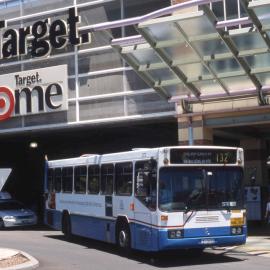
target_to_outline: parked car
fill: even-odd
[[[37,217],[35,213],[31,210],[26,208],[22,203],[13,199],[0,199],[0,228],[10,227],[21,226],[35,225],[37,222]]]

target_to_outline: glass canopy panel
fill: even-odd
[[[223,78],[221,81],[225,84],[227,88],[230,92],[243,90],[244,89],[248,89],[253,88],[255,87],[251,80],[246,76],[237,76],[233,77]]]
[[[270,3],[265,1],[266,0],[256,0],[258,1],[253,1],[249,3],[249,7],[252,8],[255,13],[259,19],[262,25],[269,25],[270,23]]]
[[[267,73],[257,73],[256,76],[259,80],[263,86],[270,86],[270,79],[269,72],[265,72]]]
[[[246,57],[245,58],[247,62],[252,69],[261,68],[265,68],[270,66],[270,54],[268,53],[264,53],[262,54],[257,54]]]
[[[161,68],[163,69],[159,69],[151,70],[147,72],[154,80],[158,82],[170,80],[176,80],[179,78],[168,68]]]
[[[210,94],[225,93],[224,89],[221,86],[216,80],[206,80],[204,81],[200,81],[193,83],[200,91],[202,95],[206,94]]]
[[[145,72],[146,78],[151,77],[156,87],[160,86],[172,96],[178,96],[192,94],[191,89],[186,88],[192,85],[200,91],[202,95],[221,94],[226,94],[226,89],[230,92],[239,92],[246,89],[254,89],[255,85],[246,73],[251,68],[252,74],[258,78],[263,86],[270,85],[270,54],[264,40],[258,31],[250,28],[245,28],[230,30],[226,38],[231,39],[239,52],[239,57],[243,57],[246,63],[241,62],[241,60],[233,57],[234,53],[238,56],[236,52],[232,52],[220,37],[215,28],[203,11],[191,13],[174,15],[151,20],[139,24],[138,28],[142,35],[150,43],[140,44],[133,46],[127,46],[123,48],[123,52],[134,62],[140,66],[140,72]],[[259,16],[261,21],[267,23],[270,27],[270,0],[259,0],[250,2],[256,12],[261,12]],[[181,80],[182,76],[176,72],[178,67],[187,79],[186,86]],[[264,4],[263,9],[258,8],[254,5],[265,2],[269,4]],[[266,33],[270,36],[270,31]],[[205,64],[201,59],[205,59]]]
[[[160,58],[155,51],[151,48],[147,49],[135,50],[128,54],[131,55],[137,60],[140,65],[145,65],[151,63],[151,64],[156,63],[162,63],[161,59]]]
[[[218,76],[221,75],[226,77],[226,74],[224,73],[229,73],[231,74],[232,72],[243,71],[242,67],[240,66],[236,60],[237,59],[231,58],[228,59],[220,60],[210,62],[210,65],[214,70]]]
[[[253,50],[261,48],[265,48],[267,47],[266,44],[260,34],[261,33],[255,32],[249,32],[251,33],[247,33],[239,35],[231,36],[231,38],[235,44],[238,50],[238,51],[247,50]]]
[[[214,39],[216,40],[211,40],[199,41],[193,42],[194,47],[195,47],[202,56],[207,56],[212,55],[225,53],[229,52],[229,50],[228,48],[221,39]]]
[[[187,43],[182,43],[177,46],[164,48],[164,50],[170,58],[171,59],[172,59],[174,63],[185,63],[198,62],[200,61],[200,57],[196,54],[194,52],[190,46],[189,47]]]
[[[203,15],[195,17],[193,19],[185,20],[178,21],[177,23],[181,28],[189,37],[194,36],[202,35],[202,34],[206,35],[209,34],[216,33],[216,30],[212,23],[211,23],[206,15]]]
[[[180,33],[173,22],[168,22],[170,23],[160,23],[144,28],[151,37],[157,42],[170,40],[174,40],[176,39],[180,41],[178,42],[184,42],[184,40]]]
[[[177,96],[186,95],[190,94],[190,90],[187,89],[183,84],[179,83],[179,84],[172,85],[164,87],[163,87],[170,95],[171,96]]]
[[[180,42],[186,40],[181,34],[182,31],[189,37],[201,35],[206,35],[216,33],[216,29],[205,14],[201,11],[197,12],[184,14],[178,14],[173,16],[156,19],[151,20],[147,22],[139,24],[138,28],[144,30],[151,38],[157,42],[164,41],[179,39]]]
[[[188,79],[190,81],[194,80],[198,80],[199,78],[200,77],[208,75],[210,75],[209,71],[200,63],[194,63],[192,64],[181,65],[177,67],[181,68],[180,69],[185,75]]]

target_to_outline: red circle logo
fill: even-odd
[[[9,88],[5,87],[0,87],[0,121],[6,120],[6,119],[10,118],[11,115],[14,109],[15,103],[14,97],[12,92]]]

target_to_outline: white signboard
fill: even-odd
[[[5,120],[13,116],[20,116],[29,114],[46,113],[67,110],[68,106],[67,97],[68,93],[67,70],[67,65],[60,65],[58,66],[50,67],[7,74],[0,76],[0,120]]]

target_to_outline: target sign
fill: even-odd
[[[5,87],[0,87],[0,121],[2,121],[8,119],[11,115],[14,109],[15,103],[14,97],[12,92],[9,88]]]

